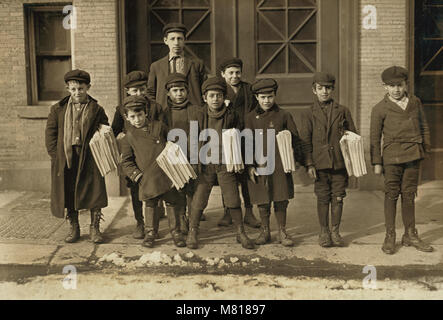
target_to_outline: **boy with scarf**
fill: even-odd
[[[433,248],[419,238],[415,223],[415,199],[419,178],[420,162],[430,150],[430,132],[420,99],[412,95],[408,95],[407,90],[408,71],[402,67],[394,66],[384,70],[381,77],[387,94],[372,110],[370,131],[371,159],[375,174],[379,175],[384,174],[385,188],[384,210],[386,230],[386,236],[381,250],[387,254],[394,254],[396,237],[395,228],[396,204],[401,193],[402,215],[405,231],[401,241],[404,246],[412,246],[422,252],[432,252]]]
[[[53,215],[57,217],[64,217],[64,208],[68,208],[66,217],[70,222],[70,233],[64,241],[72,244],[80,239],[80,230],[78,216],[79,210],[88,209],[91,215],[90,236],[92,242],[97,243],[103,242],[103,237],[99,228],[102,215],[101,209],[107,206],[108,202],[104,178],[102,177],[93,157],[89,145],[91,138],[101,125],[108,125],[108,119],[104,110],[95,99],[87,94],[90,87],[90,76],[85,70],[73,70],[66,73],[64,79],[69,95],[51,107],[47,122],[45,133],[45,140],[47,151],[51,158],[51,210]]]
[[[186,246],[184,239],[180,231],[180,208],[184,206],[185,202],[182,195],[173,187],[171,181],[159,166],[156,159],[166,146],[168,130],[167,126],[161,121],[152,118],[146,114],[147,106],[148,101],[146,97],[138,96],[130,96],[125,99],[124,105],[125,111],[125,118],[130,124],[127,128],[127,132],[125,136],[122,140],[122,166],[125,173],[133,182],[139,184],[139,199],[145,202],[145,235],[142,246],[153,248],[156,236],[154,231],[157,211],[155,209],[160,201],[166,202],[166,209],[169,222],[169,226],[173,241],[177,247],[182,247]]]
[[[216,182],[219,183],[226,207],[228,208],[237,231],[237,240],[245,248],[250,249],[254,249],[254,243],[246,236],[242,218],[241,203],[237,183],[237,178],[235,173],[227,171],[226,165],[222,163],[221,159],[222,151],[222,133],[224,129],[238,128],[240,124],[236,112],[230,108],[227,108],[224,102],[226,93],[226,83],[223,79],[215,78],[210,78],[203,83],[202,87],[203,97],[205,104],[196,115],[196,120],[199,122],[200,130],[212,129],[211,140],[215,138],[218,137],[218,141],[209,141],[208,145],[213,146],[205,153],[206,159],[200,159],[199,171],[191,207],[190,226],[187,241],[188,248],[193,249],[198,249],[198,230],[201,212],[206,208],[211,191]],[[211,154],[215,151],[218,151],[218,158]],[[214,132],[218,133],[216,137]],[[206,131],[208,135],[211,133]],[[200,153],[203,148],[200,148]]]
[[[259,175],[255,166],[248,166],[249,179],[249,187],[252,203],[257,204],[259,209],[261,221],[261,232],[259,236],[254,242],[258,245],[263,245],[271,242],[270,225],[270,210],[272,202],[274,203],[274,211],[278,226],[278,242],[285,246],[293,246],[294,242],[286,231],[286,219],[289,200],[294,198],[294,185],[291,173],[285,173],[277,144],[277,138],[273,142],[275,146],[274,152],[275,156],[274,160],[275,166],[273,171],[266,174]],[[274,79],[262,79],[257,81],[252,85],[252,89],[257,99],[258,104],[254,111],[250,113],[246,116],[245,125],[248,129],[254,130],[262,130],[263,152],[260,154],[267,154],[272,151],[267,149],[268,130],[275,130],[275,136],[281,131],[287,130],[291,132],[292,138],[292,144],[294,152],[301,149],[302,142],[299,137],[296,125],[290,113],[280,108],[275,102],[278,85]],[[303,155],[294,153],[295,160],[303,163]]]

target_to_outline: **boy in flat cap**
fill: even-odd
[[[130,189],[133,211],[137,223],[136,228],[133,234],[133,238],[138,239],[144,239],[144,223],[142,202],[138,198],[139,189],[138,184],[134,183],[126,176],[127,185]],[[125,76],[124,83],[125,89],[127,96],[146,96],[147,92],[147,76],[145,72],[141,71],[132,71]],[[122,105],[116,107],[112,125],[112,129],[114,134],[118,140],[122,139],[125,135],[128,122],[125,118],[125,113],[124,106]],[[154,101],[147,98],[147,112],[150,116],[150,118],[163,121],[167,125],[167,116],[163,111],[161,106]],[[156,237],[159,237],[158,233],[159,225],[159,220],[157,220],[154,228]],[[158,213],[156,217],[161,217],[164,213],[162,207],[157,207]]]
[[[166,146],[168,129],[164,122],[151,118],[150,114],[146,113],[148,101],[146,97],[140,96],[130,96],[125,99],[124,105],[125,111],[125,118],[129,123],[125,136],[122,140],[122,166],[125,173],[133,182],[139,184],[139,199],[145,202],[145,236],[142,245],[146,247],[153,247],[156,237],[154,229],[156,221],[156,211],[159,201],[165,201],[170,230],[174,242],[177,247],[182,247],[186,246],[183,236],[180,231],[180,208],[186,204],[183,198],[173,186],[170,180],[157,163],[156,159]]]
[[[394,254],[396,237],[395,228],[396,204],[401,193],[402,215],[405,232],[402,238],[402,245],[407,246],[412,246],[421,251],[428,252],[434,251],[432,247],[421,240],[415,227],[415,202],[421,161],[430,150],[430,134],[428,126],[420,99],[413,95],[408,95],[407,90],[408,73],[405,68],[394,66],[382,71],[382,79],[387,95],[372,109],[370,130],[371,160],[376,175],[384,174],[385,188],[384,210],[386,230],[386,235],[382,249],[386,254]]]
[[[271,205],[274,204],[274,211],[278,226],[278,241],[285,246],[293,246],[294,242],[286,231],[286,219],[289,200],[294,198],[294,185],[291,173],[285,173],[279,151],[277,145],[277,140],[273,141],[275,146],[274,171],[259,175],[256,166],[248,166],[249,180],[249,189],[252,203],[257,204],[259,209],[261,221],[261,232],[257,239],[255,239],[255,244],[259,245],[263,245],[271,242],[270,223]],[[262,154],[268,154],[267,146],[268,132],[269,129],[274,130],[276,136],[280,131],[289,130],[292,136],[292,143],[294,152],[302,148],[302,142],[299,137],[298,131],[294,121],[290,113],[280,108],[275,101],[278,85],[274,79],[262,79],[255,82],[252,86],[252,90],[257,98],[258,104],[253,112],[249,113],[246,117],[245,124],[246,128],[253,130],[262,130],[263,134],[263,150]],[[294,153],[294,158],[301,163],[303,155]]]
[[[243,223],[242,216],[241,203],[237,183],[237,178],[235,173],[227,171],[226,165],[222,163],[222,133],[224,129],[238,128],[239,124],[238,116],[233,108],[227,108],[224,102],[226,93],[226,83],[223,79],[217,78],[210,78],[203,83],[202,88],[203,96],[205,104],[194,120],[198,121],[201,130],[206,130],[207,135],[206,140],[209,138],[209,143],[216,146],[218,155],[217,157],[212,147],[204,152],[203,148],[207,147],[200,144],[200,160],[198,168],[198,177],[195,183],[195,192],[192,200],[190,222],[190,228],[187,239],[187,246],[191,249],[198,249],[198,230],[201,214],[208,204],[208,200],[212,189],[216,182],[219,183],[226,207],[228,208],[237,231],[237,240],[245,248],[250,249],[254,249],[254,244],[246,235]],[[214,130],[217,134],[218,141],[212,141]],[[202,152],[206,158],[202,160],[202,156]]]
[[[323,247],[338,246],[344,246],[344,242],[339,233],[339,229],[343,210],[343,201],[346,195],[346,189],[348,185],[348,176],[339,142],[345,131],[357,132],[349,109],[335,102],[332,96],[335,86],[335,77],[327,73],[319,72],[314,74],[312,88],[314,95],[314,104],[308,111],[300,131],[302,140],[308,143],[308,148],[306,154],[306,167],[311,178],[315,179],[315,193],[317,197],[317,210],[320,227],[319,245]],[[329,225],[329,208],[331,206],[332,234]]]
[[[241,79],[242,75],[243,63],[241,59],[237,58],[232,58],[224,61],[220,64],[219,69],[221,73],[221,77],[226,81],[227,87],[227,93],[225,102],[229,107],[234,109],[238,113],[240,125],[243,129],[246,115],[252,111],[254,98],[251,89],[251,85]],[[260,222],[253,216],[253,208],[250,200],[247,181],[248,179],[247,172],[237,175],[240,183],[245,209],[244,223],[255,228],[260,228]],[[224,215],[218,223],[219,226],[228,226],[233,223],[227,208],[224,208]]]
[[[99,228],[102,217],[101,209],[107,206],[108,202],[104,178],[102,177],[93,157],[89,145],[91,138],[101,125],[108,125],[108,119],[103,108],[99,105],[95,99],[87,94],[90,87],[90,75],[85,71],[76,69],[66,73],[64,78],[69,95],[51,107],[46,126],[45,139],[47,151],[51,158],[51,209],[53,216],[64,218],[64,208],[67,208],[67,218],[71,224],[70,234],[66,237],[65,242],[70,243],[76,242],[80,237],[80,232],[78,216],[79,210],[88,209],[91,215],[90,236],[93,243],[101,243],[103,238]]]
[[[165,84],[167,76],[172,73],[181,73],[185,75],[187,79],[189,88],[188,93],[188,98],[191,103],[195,105],[203,105],[202,99],[201,86],[204,81],[207,77],[203,61],[194,57],[188,55],[184,52],[187,29],[185,25],[178,23],[170,23],[163,28],[164,42],[169,47],[169,54],[165,57],[153,63],[150,68],[148,83],[148,96],[152,99],[157,101],[161,106],[167,106],[167,93],[165,88]]]

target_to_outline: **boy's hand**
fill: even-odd
[[[381,175],[383,170],[383,169],[382,165],[375,165],[374,168],[374,173],[377,175]]]
[[[309,166],[308,169],[308,174],[311,178],[316,180],[317,178],[316,170],[314,166]]]
[[[257,173],[254,167],[250,167],[248,170],[248,174],[251,181],[256,184],[257,182],[257,178],[256,180]]]
[[[125,133],[121,132],[122,133],[119,133],[116,139],[119,140],[123,139],[125,137]]]

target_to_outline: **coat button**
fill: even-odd
[[[158,144],[161,142],[158,140],[155,142]]]
[[[261,118],[257,115],[256,118],[257,119]]]
[[[335,148],[332,146],[329,148],[332,150]]]

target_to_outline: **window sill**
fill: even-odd
[[[50,109],[51,105],[36,105],[34,106],[26,106],[20,107],[22,106],[16,107],[16,108],[18,116],[20,119],[47,119]]]

